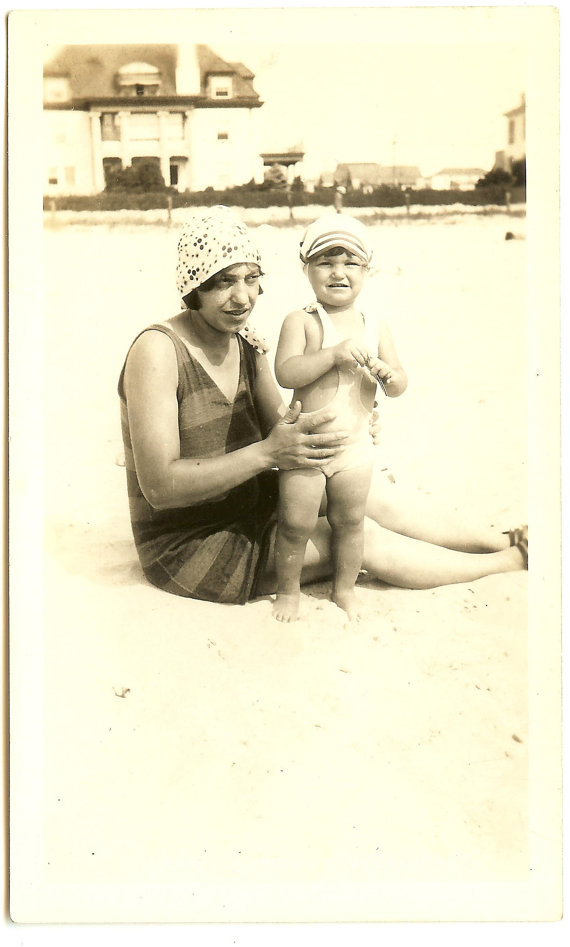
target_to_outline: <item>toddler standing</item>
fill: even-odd
[[[272,615],[278,620],[288,622],[298,619],[301,569],[307,542],[315,527],[325,487],[327,517],[332,531],[331,542],[333,577],[331,598],[353,621],[359,618],[355,585],[362,559],[365,507],[372,473],[373,445],[368,428],[378,383],[389,397],[399,396],[407,387],[407,376],[400,363],[389,327],[376,318],[365,316],[356,308],[356,301],[362,289],[372,255],[365,227],[361,222],[345,215],[327,214],[309,225],[301,243],[301,261],[317,300],[285,317],[275,358],[275,375],[280,386],[294,390],[294,401],[301,401],[303,413],[315,412],[326,406],[335,411],[335,418],[318,428],[318,432],[343,429],[350,434],[343,451],[330,461],[311,468],[280,471],[279,514],[275,553],[278,588]]]

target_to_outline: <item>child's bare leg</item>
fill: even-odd
[[[336,473],[327,482],[327,516],[332,529],[331,548],[333,567],[333,581],[331,598],[340,607],[346,611],[351,620],[357,620],[359,616],[358,601],[355,591],[355,584],[362,562],[364,538],[364,519],[366,503],[371,476],[371,467],[367,465]]]
[[[273,609],[273,615],[277,620],[286,622],[295,621],[298,617],[300,594],[300,581],[307,543],[316,526],[325,480],[323,472],[315,469],[281,471],[279,479],[279,514],[275,548],[275,566],[277,577],[277,594]]]

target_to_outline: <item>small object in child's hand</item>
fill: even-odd
[[[384,394],[387,396],[386,385],[382,379],[377,373],[373,373],[370,368],[370,364],[373,360],[373,356],[367,356],[365,364],[368,369],[371,376],[377,383],[380,387]]]

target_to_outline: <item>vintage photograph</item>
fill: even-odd
[[[555,7],[285,8],[17,12],[9,16],[9,146],[11,542],[11,917],[18,923],[168,922],[551,921],[561,917],[560,559],[558,215],[558,21]]]

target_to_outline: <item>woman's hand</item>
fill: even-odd
[[[334,456],[343,449],[343,442],[349,437],[348,432],[339,432],[313,433],[314,429],[324,423],[333,420],[336,415],[330,410],[324,409],[309,416],[301,416],[301,403],[297,401],[274,427],[265,442],[274,465],[282,469],[291,469],[297,467],[319,467],[324,461]]]
[[[381,432],[380,413],[376,402],[375,401],[369,424],[369,432],[374,445],[377,446],[381,443]]]

